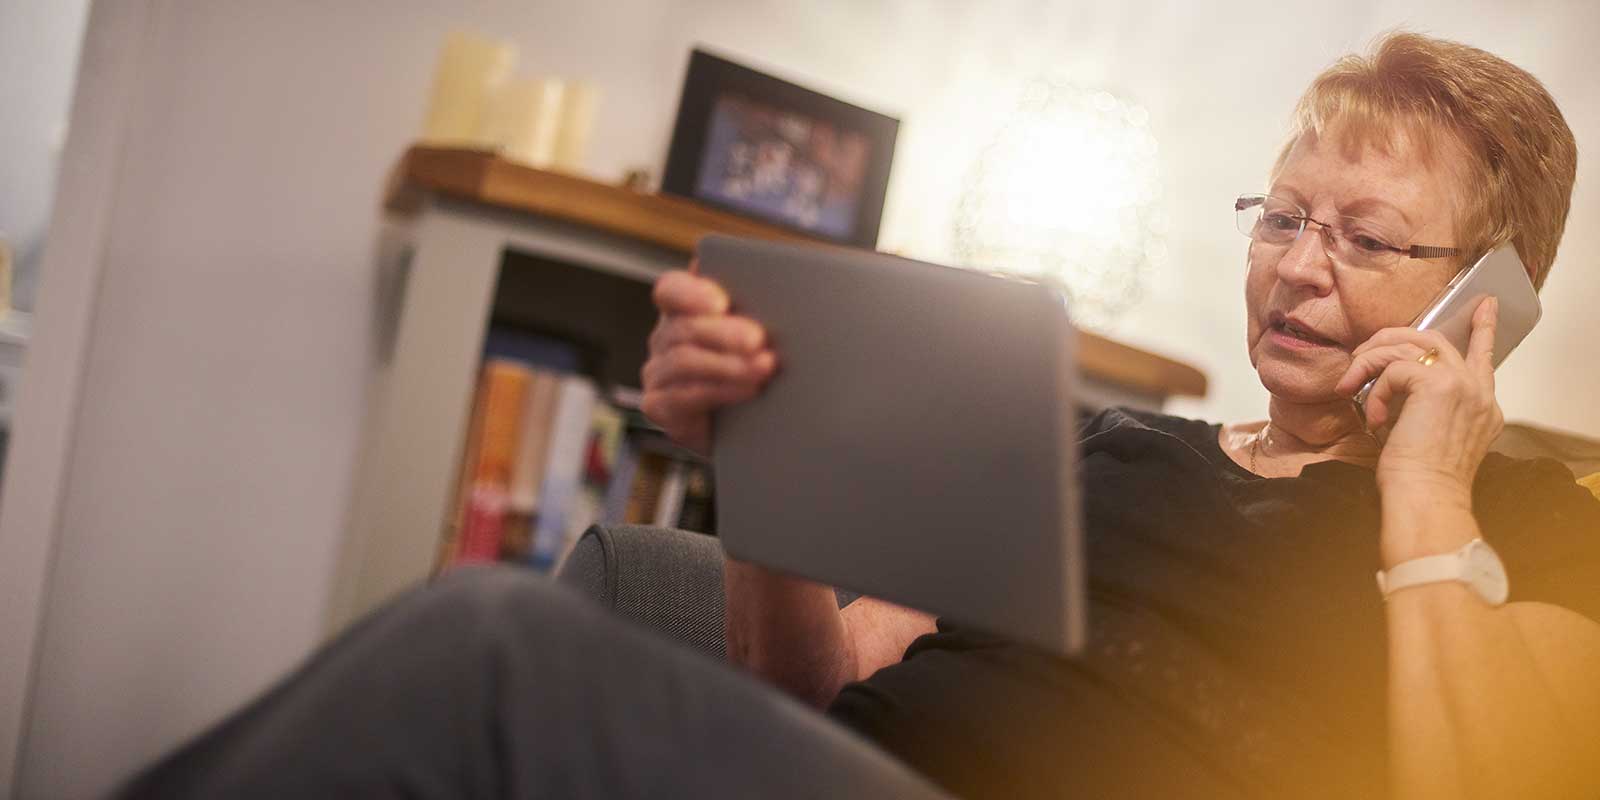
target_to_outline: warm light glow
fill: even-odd
[[[1069,290],[1075,322],[1088,327],[1103,327],[1138,300],[1147,270],[1166,258],[1156,140],[1148,128],[1148,112],[1107,92],[1040,80],[1028,87],[1016,113],[983,152],[973,169],[958,209],[954,241],[957,255],[968,266],[1056,280]]]

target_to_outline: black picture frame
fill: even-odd
[[[661,187],[663,193],[676,195],[822,239],[871,249],[876,246],[900,120],[819,93],[749,68],[697,48],[691,52]],[[730,192],[740,189],[734,176],[738,164],[751,164],[760,156],[750,156],[752,146],[763,155],[768,152],[745,140],[751,120],[770,118],[774,113],[805,122],[807,131],[827,127],[828,152],[840,155],[824,164],[792,146],[783,164],[794,158],[798,166],[783,171],[782,209],[772,209],[773,194],[744,201]],[[743,158],[708,149],[708,141],[724,142],[731,131],[739,131],[732,146],[743,149]],[[864,149],[865,162],[856,169],[850,159]],[[775,185],[770,180],[752,185]]]

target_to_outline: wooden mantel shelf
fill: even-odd
[[[415,207],[418,189],[457,198],[580,224],[685,253],[691,253],[700,238],[711,233],[808,242],[820,241],[777,227],[716,210],[683,198],[639,192],[562,173],[537,169],[512,162],[485,151],[414,146],[407,152],[392,178],[386,203],[390,210],[403,212]]]
[[[688,254],[702,237],[712,233],[822,244],[822,240],[706,207],[687,199],[639,192],[570,175],[532,168],[501,159],[487,151],[416,146],[410,148],[392,174],[385,202],[387,209],[404,214],[417,208],[420,195],[430,193],[587,226]],[[1077,357],[1085,374],[1148,396],[1205,395],[1207,377],[1195,367],[1087,332],[1080,332]]]

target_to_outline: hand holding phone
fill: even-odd
[[[1472,330],[1472,317],[1480,303],[1490,295],[1499,298],[1498,322],[1494,339],[1493,364],[1497,367],[1526,336],[1540,319],[1542,310],[1538,294],[1526,269],[1512,245],[1507,244],[1488,253],[1471,266],[1462,270],[1409,325],[1419,330],[1438,330],[1461,353],[1466,354]],[[1353,398],[1364,420],[1364,404],[1376,382],[1375,378],[1361,388]]]

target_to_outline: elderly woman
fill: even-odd
[[[1400,796],[1564,796],[1600,794],[1600,507],[1561,466],[1485,454],[1502,427],[1491,362],[1496,302],[1478,307],[1468,352],[1405,326],[1463,267],[1498,244],[1514,243],[1537,286],[1547,277],[1567,214],[1577,158],[1573,138],[1554,102],[1533,77],[1490,53],[1405,33],[1384,38],[1370,59],[1347,57],[1316,79],[1301,102],[1265,194],[1240,198],[1241,230],[1250,236],[1245,287],[1248,355],[1270,397],[1267,420],[1220,425],[1108,410],[1082,431],[1094,639],[1083,660],[1067,664],[879,601],[861,600],[838,612],[829,589],[731,561],[726,568],[731,658],[833,715],[959,794],[1094,796],[1261,790],[1274,796],[1377,796],[1387,782]],[[684,443],[704,447],[709,409],[753,396],[776,367],[757,322],[725,314],[727,299],[711,281],[683,272],[662,277],[656,295],[664,314],[645,371],[645,410]],[[1501,607],[1460,581],[1433,582],[1379,595],[1372,574],[1483,540],[1501,552],[1517,601]],[[1371,378],[1378,379],[1362,416],[1350,399]]]
[[[1561,236],[1576,164],[1573,139],[1549,95],[1528,73],[1476,49],[1408,34],[1384,38],[1370,59],[1344,59],[1312,83],[1265,192],[1236,203],[1249,244],[1245,287],[1249,356],[1271,397],[1266,421],[1222,425],[1110,409],[1083,428],[1081,465],[1090,556],[1092,641],[1081,659],[1065,660],[866,597],[840,610],[831,589],[730,561],[726,567],[728,653],[745,671],[717,665],[602,615],[535,577],[507,570],[456,575],[369,618],[264,698],[137,778],[126,796],[933,797],[1593,797],[1600,789],[1600,507],[1559,464],[1485,454],[1501,427],[1491,364],[1495,303],[1478,308],[1468,352],[1404,326],[1467,262],[1509,241],[1542,284]],[[655,289],[662,315],[644,371],[644,410],[684,445],[705,449],[712,408],[753,398],[778,365],[757,321],[729,315],[727,295],[691,270],[663,275]],[[1484,539],[1501,554],[1516,603],[1456,580],[1374,586],[1373,573],[1480,546]],[[1349,398],[1376,377],[1363,419]],[[748,678],[750,669],[826,716]]]

